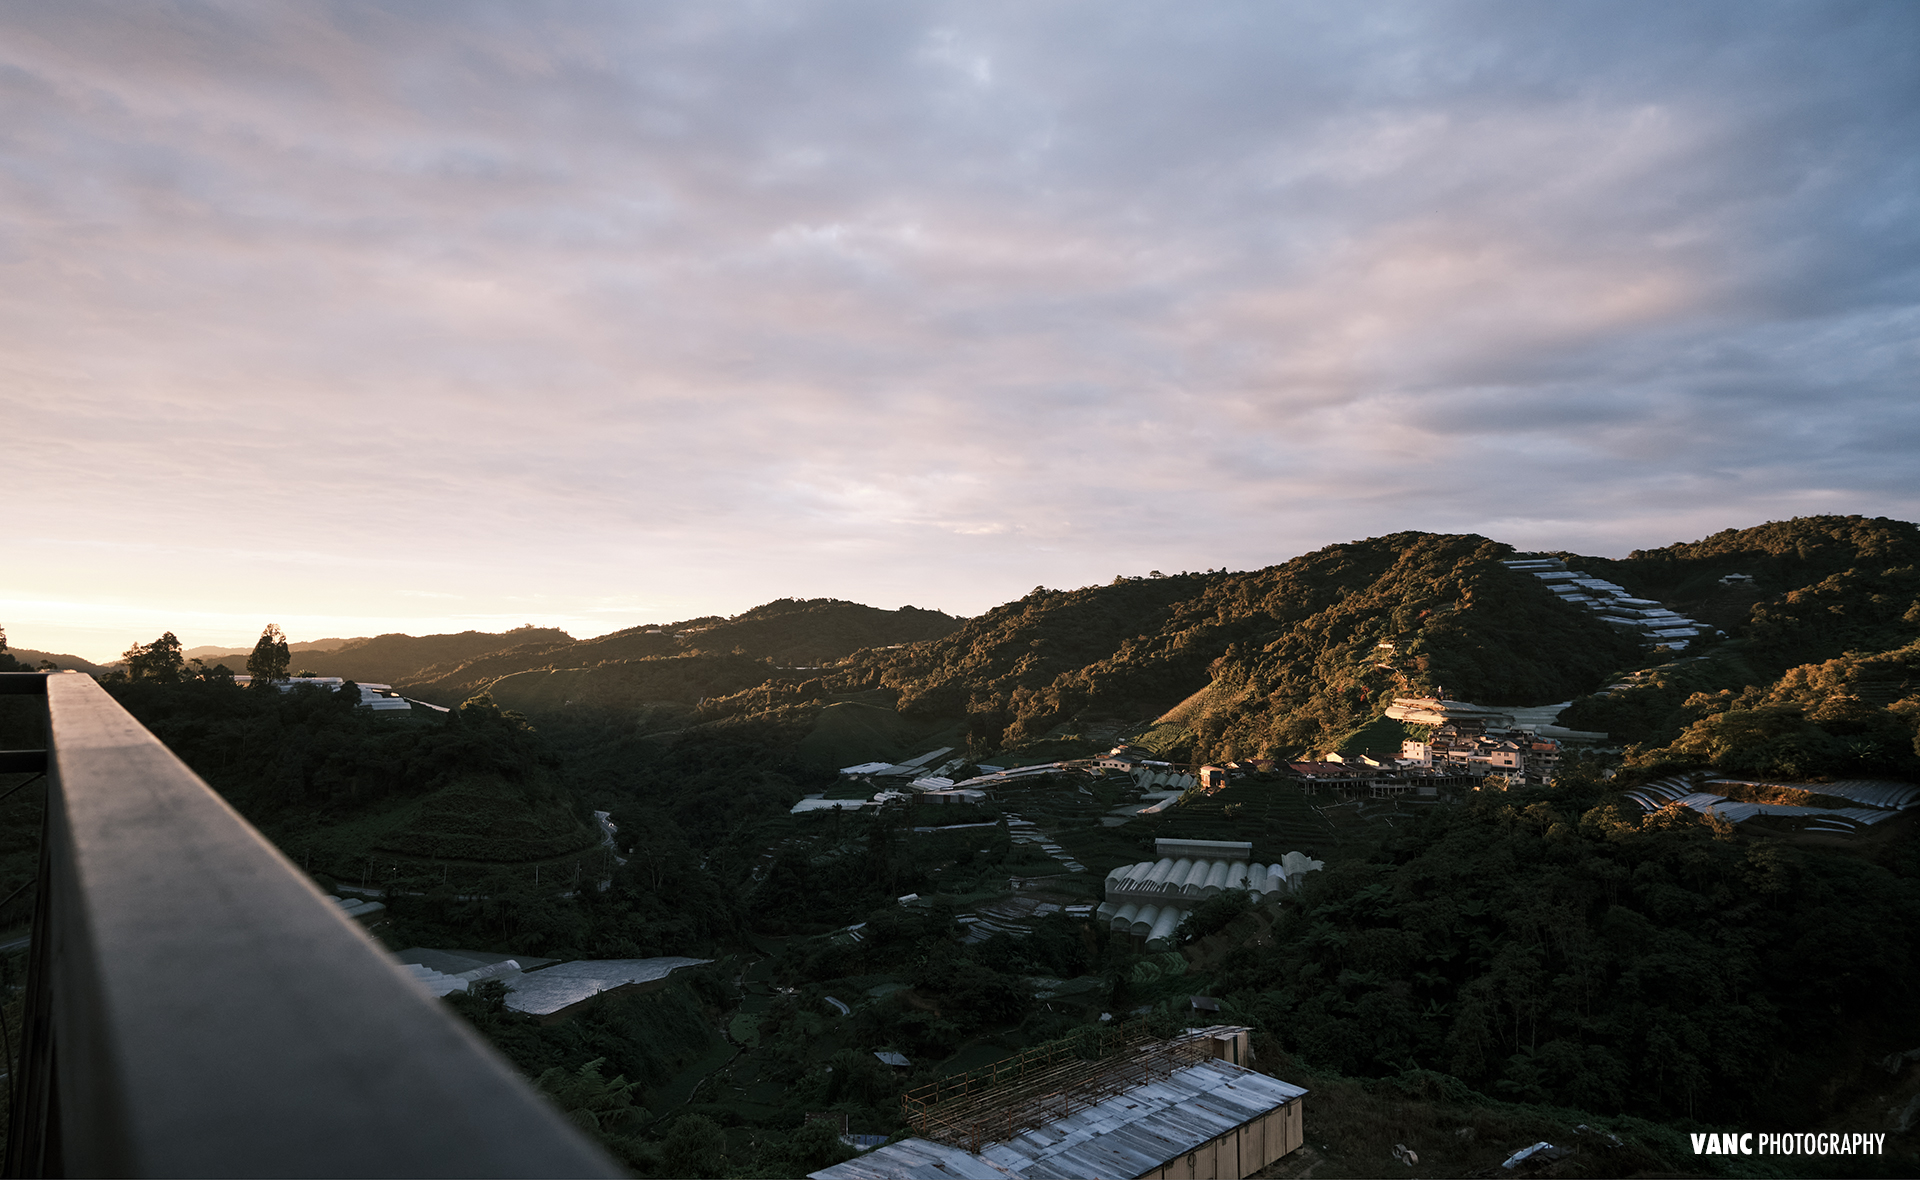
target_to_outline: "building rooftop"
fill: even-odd
[[[1208,1060],[1004,1142],[987,1145],[980,1154],[1022,1180],[1141,1175],[1245,1123],[1308,1093],[1305,1089],[1225,1061]]]
[[[1001,1141],[984,1145],[977,1154],[918,1138],[891,1144],[857,1158],[811,1174],[811,1180],[881,1180],[893,1177],[919,1177],[1042,1180],[1142,1175],[1210,1141],[1307,1094],[1303,1088],[1226,1061],[1208,1059]]]
[[[989,1160],[960,1148],[918,1138],[911,1138],[884,1146],[838,1165],[810,1174],[810,1180],[1008,1180],[1015,1175]]]

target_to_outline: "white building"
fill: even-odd
[[[413,703],[385,684],[355,682],[360,696],[358,707],[384,711],[406,711],[411,709]],[[286,693],[300,687],[314,687],[337,693],[347,682],[341,677],[306,676],[276,680],[273,685],[279,692]],[[250,675],[242,674],[234,677],[236,685],[249,685],[253,679]]]

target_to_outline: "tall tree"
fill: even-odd
[[[270,623],[264,630],[253,651],[248,657],[246,668],[254,686],[263,688],[275,681],[287,679],[291,661],[287,640],[279,627]]]
[[[150,680],[163,683],[176,683],[182,679],[185,667],[181,643],[170,631],[150,644],[144,645],[136,643],[123,654],[129,680]]]

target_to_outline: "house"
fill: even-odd
[[[976,788],[955,788],[951,789],[927,791],[916,796],[914,802],[922,804],[984,804],[987,800],[986,791]]]
[[[381,711],[410,711],[413,703],[392,689],[389,684],[355,683],[360,696],[358,707]],[[300,676],[274,680],[273,687],[284,694],[300,687],[313,687],[332,692],[340,691],[347,681],[341,677]],[[234,677],[235,685],[248,686],[252,681],[251,675],[241,674]],[[427,706],[443,713],[448,710],[437,706]]]

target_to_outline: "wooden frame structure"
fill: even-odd
[[[1153,1037],[1140,1021],[1031,1046],[1011,1058],[930,1083],[902,1095],[904,1115],[919,1136],[977,1153],[988,1143],[1003,1141],[1140,1086],[1169,1077],[1178,1070],[1215,1056],[1211,1036],[1203,1032],[1168,1040]]]

